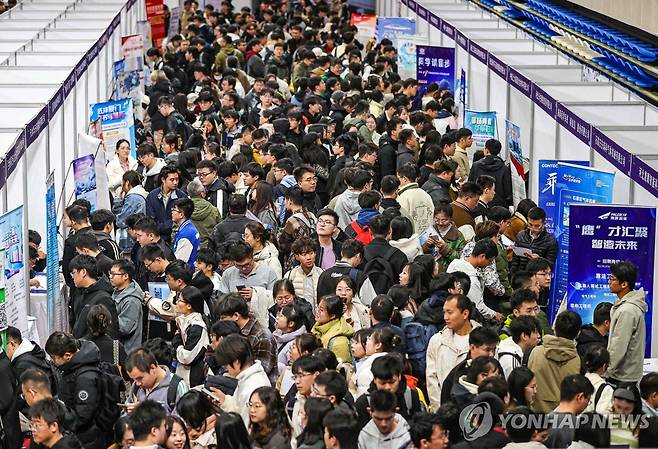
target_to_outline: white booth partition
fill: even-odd
[[[418,17],[422,27],[429,23],[432,44],[456,47],[455,73],[457,78],[464,70],[468,86],[467,109],[497,111],[498,138],[504,141],[506,120],[520,127],[521,149],[530,162],[529,196],[536,201],[538,196],[538,161],[542,159],[587,160],[593,168],[616,172],[613,202],[655,207],[658,200],[658,110],[622,86],[610,81],[586,82],[587,75],[582,65],[565,54],[516,30],[519,39],[511,38],[514,26],[478,11],[453,9],[453,5],[468,6],[467,2],[460,0],[421,2],[402,0],[402,16]],[[652,354],[658,357],[658,345],[652,345]],[[397,0],[387,0],[392,4],[389,9],[397,8]],[[654,326],[653,339],[658,338],[658,326]],[[654,298],[658,293],[658,281],[654,285]],[[654,320],[658,320],[658,308],[654,308]],[[507,33],[501,39],[496,32]],[[654,264],[658,268],[658,256]]]

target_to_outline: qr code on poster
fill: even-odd
[[[0,304],[0,330],[5,330],[8,326],[6,310],[6,305],[7,304],[4,303]]]

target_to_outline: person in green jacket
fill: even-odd
[[[441,273],[445,270],[452,261],[460,257],[461,252],[465,245],[465,239],[463,235],[457,228],[452,221],[452,207],[448,204],[439,204],[434,211],[434,224],[418,238],[425,253],[430,253],[434,255]]]
[[[552,335],[553,333],[548,323],[547,317],[545,313],[541,311],[538,305],[537,294],[529,288],[520,288],[513,292],[510,300],[512,311],[507,317],[500,332],[500,339],[501,341],[511,336],[510,329],[511,322],[514,317],[523,316],[531,316],[537,318],[542,332],[542,336],[547,335]]]
[[[322,297],[316,309],[316,323],[312,328],[311,333],[320,339],[324,348],[331,350],[341,362],[351,362],[350,339],[354,332],[353,327],[348,323],[343,315],[344,311],[344,305],[342,299],[335,295],[328,295]]]
[[[191,217],[191,220],[199,232],[201,242],[201,246],[206,246],[208,239],[219,220],[219,213],[218,209],[205,199],[205,189],[199,180],[192,180],[187,187],[187,194],[194,204],[194,210]]]
[[[220,49],[215,58],[215,66],[219,68],[222,72],[226,65],[226,61],[229,56],[234,56],[239,60],[240,67],[244,67],[244,55],[238,50],[233,46],[232,38],[228,35],[225,35],[219,38]]]

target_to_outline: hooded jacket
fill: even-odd
[[[421,397],[420,390],[407,384],[406,376],[402,376],[399,382],[398,390],[395,393],[397,398],[398,412],[407,421],[411,420],[416,413],[427,411],[426,405],[423,398]],[[358,417],[359,427],[363,428],[371,418],[367,409],[369,406],[370,394],[376,390],[376,386],[372,384],[368,387],[368,392],[358,397],[355,402],[355,407]],[[411,407],[409,410],[409,404]]]
[[[395,418],[397,421],[396,429],[387,435],[382,435],[379,431],[376,425],[372,419],[366,425],[359,434],[358,445],[358,449],[398,449],[406,447],[410,441],[410,436],[409,432],[410,428],[406,420],[400,414],[396,413]]]
[[[414,320],[425,325],[434,325],[441,330],[445,325],[445,321],[443,315],[443,306],[447,297],[452,295],[447,291],[441,290],[437,290],[430,295],[430,297],[419,305],[415,315]]]
[[[149,169],[145,169],[145,166],[140,166],[138,171],[142,174],[144,178],[142,183],[146,191],[149,192],[157,188],[160,184],[159,175],[160,171],[166,164],[164,160],[160,158],[156,158],[153,166]]]
[[[106,333],[113,339],[118,339],[119,335],[118,316],[115,302],[112,298],[112,294],[113,290],[106,277],[102,276],[93,284],[86,288],[76,288],[72,300],[73,308],[72,333],[75,338],[81,338],[87,335],[89,331],[87,324],[87,316],[91,307],[97,304],[102,304],[109,310],[112,320],[111,324]]]
[[[173,338],[172,345],[175,349],[178,362],[176,369],[176,374],[184,379],[191,388],[204,383],[204,358],[206,349],[209,345],[209,339],[206,324],[202,315],[198,312],[194,312],[187,315],[181,315],[176,318],[176,323],[180,332]]]
[[[335,319],[324,324],[315,323],[311,331],[312,334],[321,339],[324,348],[331,350],[341,362],[351,362],[350,339],[354,332],[353,327],[348,324],[344,316],[339,319]]]
[[[361,208],[358,202],[358,198],[361,192],[350,190],[352,189],[347,189],[338,196],[334,210],[338,215],[339,218],[338,225],[343,230],[347,227],[356,219]]]
[[[412,150],[408,148],[403,144],[399,142],[396,152],[396,170],[408,163],[411,163],[415,165],[415,156]]]
[[[584,412],[594,411],[603,415],[608,415],[610,408],[613,403],[613,393],[614,389],[611,385],[607,383],[605,379],[596,373],[589,372],[584,375],[588,378],[594,387],[594,392],[590,398],[590,402]],[[595,402],[598,396],[598,402]],[[599,389],[602,389],[599,394]]]
[[[117,214],[116,225],[118,232],[119,248],[125,252],[129,252],[132,247],[133,242],[128,235],[127,231],[127,227],[125,223],[127,218],[135,214],[146,212],[146,198],[148,193],[142,185],[138,185],[127,192],[123,200],[119,199],[115,200],[113,207],[113,211]]]
[[[524,355],[523,351],[519,345],[510,338],[506,338],[500,342],[497,353],[497,357],[502,368],[506,379],[507,379],[514,368],[521,366]]]
[[[478,393],[478,385],[468,382],[465,375],[459,377],[458,381],[453,384],[450,396],[451,400],[460,410],[472,403],[474,398]]]
[[[119,339],[124,346],[126,353],[130,353],[132,350],[137,349],[141,346],[142,338],[142,331],[143,315],[142,302],[145,294],[134,279],[125,289],[121,290],[113,289],[112,298],[115,301],[118,318]]]
[[[223,178],[219,177],[213,182],[213,184],[206,188],[206,197],[205,199],[218,209],[220,218],[224,218],[229,214],[228,201],[230,195],[235,192],[235,186]]]
[[[588,324],[582,326],[579,336],[576,338],[578,354],[583,358],[590,348],[596,345],[607,347],[608,341],[608,337],[600,334],[600,333],[593,324]]]
[[[643,364],[646,340],[645,315],[648,309],[644,289],[630,291],[621,299],[616,299],[611,310],[611,322],[607,349],[611,355],[606,377],[625,382],[638,382],[643,376]]]
[[[229,56],[234,56],[238,59],[240,67],[244,65],[244,57],[241,51],[234,48],[232,44],[228,44],[222,47],[215,58],[215,65],[222,69],[226,68],[226,61]]]
[[[205,246],[212,231],[219,220],[219,214],[218,209],[209,202],[203,198],[198,197],[196,198],[191,198],[194,204],[194,210],[191,217],[192,222],[198,231],[201,242],[201,246]]]
[[[113,261],[119,259],[120,255],[119,248],[117,244],[107,232],[94,230],[92,232],[96,238],[98,244],[102,254],[103,254]]]
[[[468,181],[475,182],[479,176],[484,175],[492,176],[495,180],[495,194],[494,199],[488,205],[489,207],[500,206],[508,208],[513,204],[512,187],[510,167],[506,165],[504,161],[498,156],[488,155],[474,163],[471,168],[468,178]]]
[[[60,440],[54,445],[49,449],[84,449],[79,439],[73,434],[66,432]]]
[[[260,387],[270,387],[271,383],[261,364],[260,360],[256,360],[254,364],[239,373],[236,377],[238,383],[233,395],[226,395],[225,399],[221,406],[222,410],[226,412],[235,412],[240,414],[246,426],[248,426],[250,421],[249,416],[249,410],[248,403],[253,392]]]
[[[537,382],[537,392],[533,406],[534,410],[546,413],[553,411],[559,403],[560,395],[560,383],[566,376],[580,373],[581,362],[575,346],[575,341],[560,337],[548,335],[543,338],[543,345],[535,347],[531,352],[528,362],[528,368],[535,374]]]
[[[467,341],[465,347],[458,347],[454,338],[454,330],[444,327],[440,332],[432,336],[428,345],[426,360],[427,358],[426,381],[431,409],[435,412],[439,407],[443,382],[453,368],[467,357],[469,350]],[[471,319],[471,324],[473,328],[479,327],[481,325]]]
[[[99,449],[104,448],[104,439],[98,437],[104,433],[95,423],[95,418],[100,408],[101,400],[101,392],[99,386],[99,374],[98,365],[100,361],[100,351],[94,343],[84,340],[79,340],[80,348],[72,357],[70,361],[61,367],[62,373],[62,390],[58,396],[65,404],[67,408],[63,427],[74,432],[86,449]]]
[[[402,238],[398,240],[390,240],[389,242],[391,246],[399,249],[406,255],[410,264],[417,256],[424,254],[422,248],[419,242],[419,234],[414,234],[410,237],[406,238]]]
[[[452,200],[449,193],[450,189],[450,182],[438,177],[435,173],[431,173],[426,182],[422,185],[422,189],[428,193],[432,199],[435,208],[442,204],[450,203]]]
[[[265,244],[262,250],[257,253],[254,253],[254,261],[262,265],[268,266],[277,276],[277,278],[282,278],[282,269],[281,264],[279,260],[279,252],[277,248],[272,243],[268,241]]]

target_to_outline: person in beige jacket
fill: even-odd
[[[581,361],[577,352],[575,339],[579,334],[582,322],[580,316],[572,311],[564,311],[557,316],[554,326],[555,336],[547,335],[543,337],[543,344],[534,348],[529,356],[528,367],[535,375],[537,383],[537,390],[532,409],[538,412],[549,413],[557,407],[560,401],[560,383],[566,376],[580,373]]]
[[[470,172],[470,165],[467,150],[473,145],[472,131],[467,128],[462,128],[457,131],[456,140],[457,138],[455,154],[451,157],[453,161],[457,162],[461,172],[461,174],[464,179],[468,179]]]
[[[444,304],[443,309],[446,326],[431,338],[428,345],[426,356],[427,363],[426,374],[426,381],[430,403],[431,412],[436,412],[440,406],[441,390],[444,380],[455,366],[466,359],[469,349],[469,334],[475,328],[481,326],[477,322],[470,320],[473,305],[466,295],[452,295],[447,298]]]

